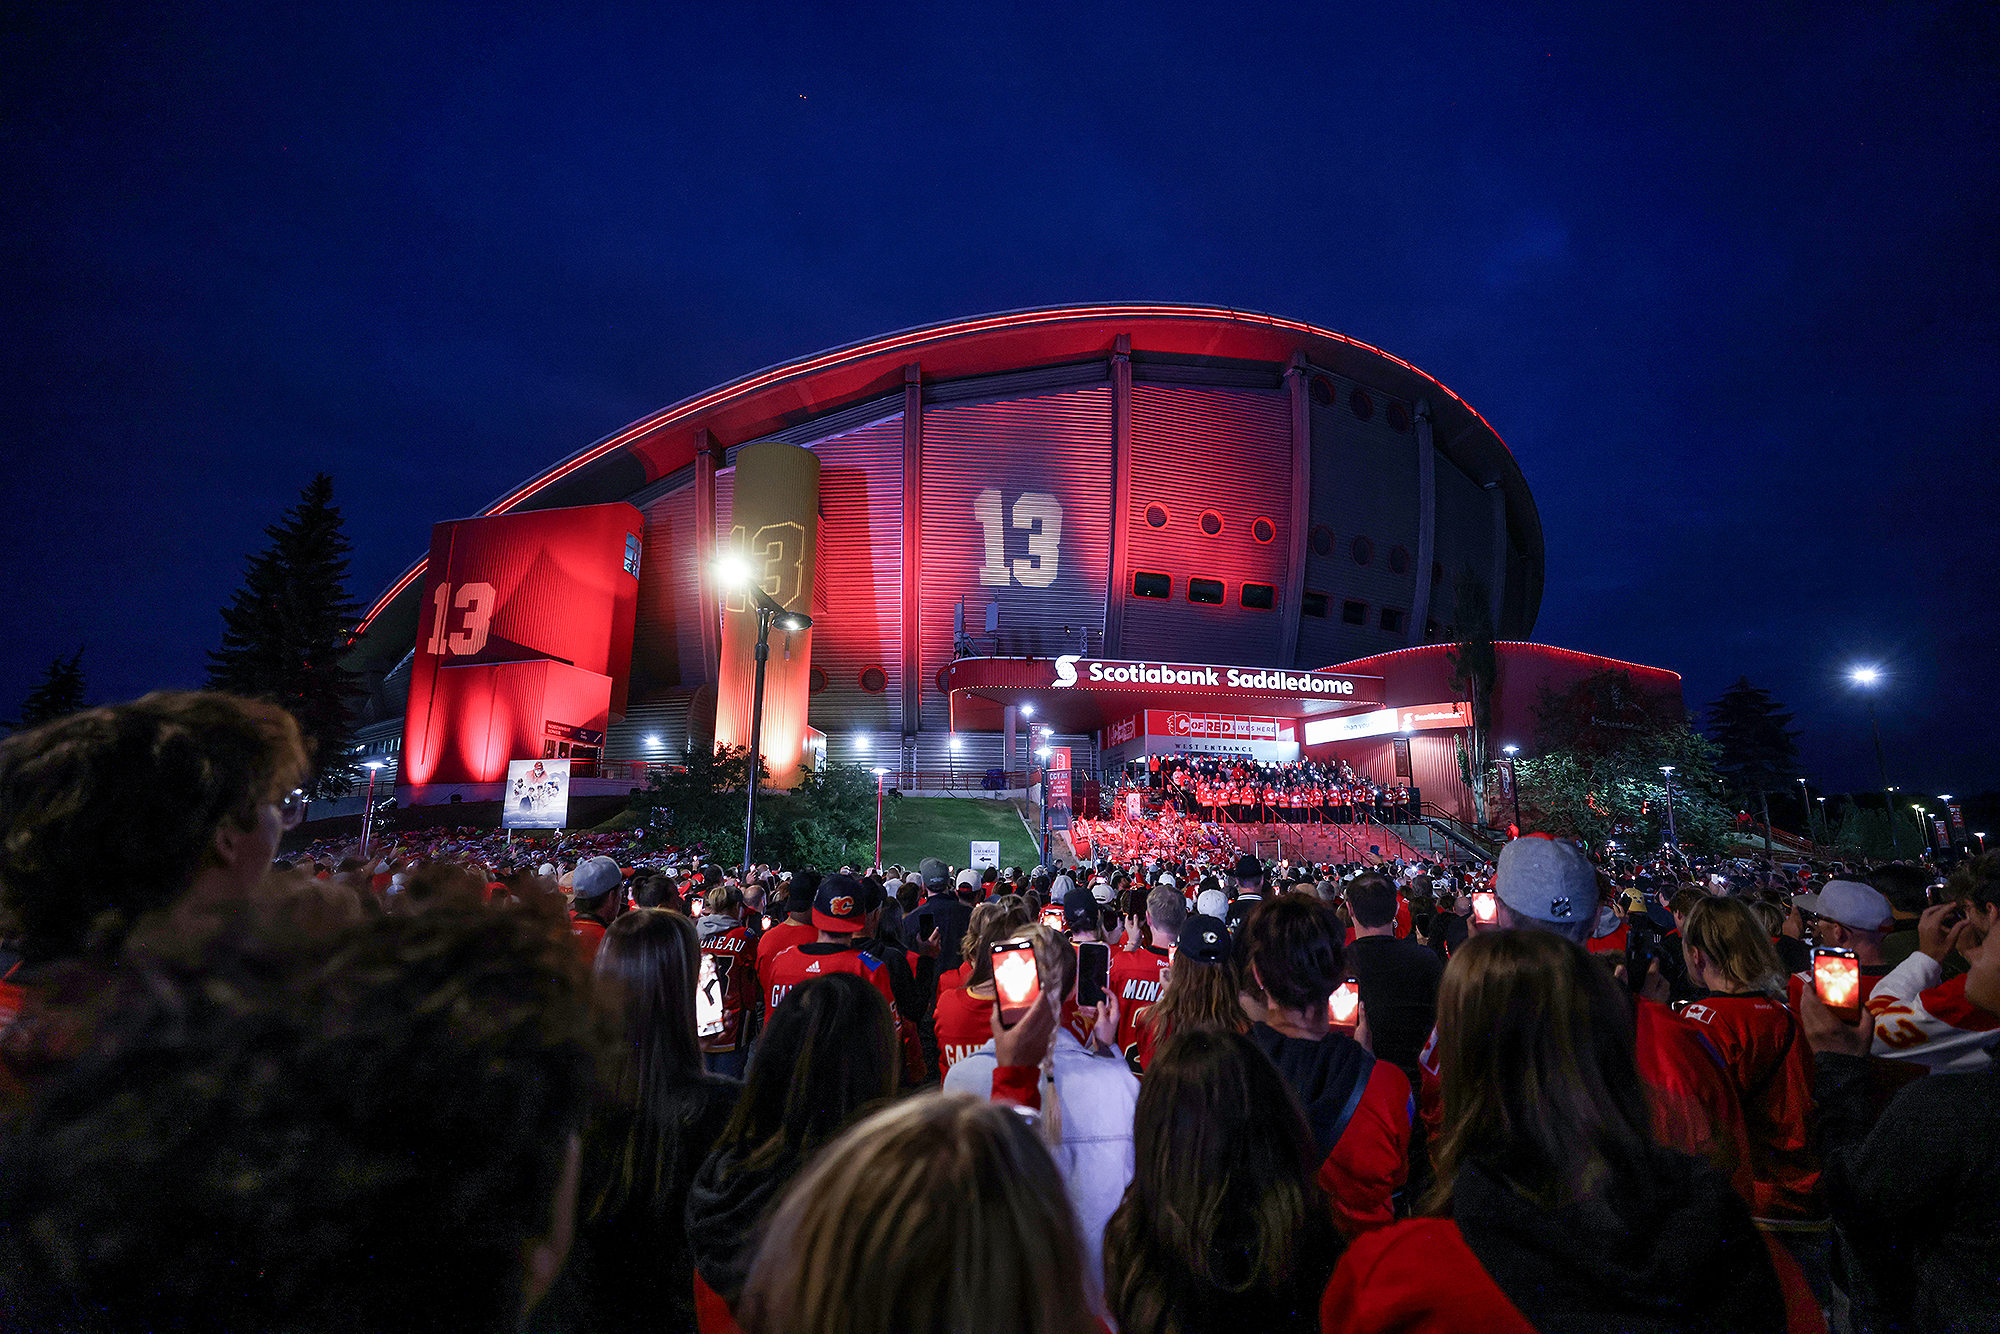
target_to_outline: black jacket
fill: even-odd
[[[738,1155],[717,1150],[704,1159],[688,1194],[685,1210],[686,1233],[696,1268],[705,1283],[734,1309],[738,1302],[759,1242],[762,1223],[779,1196],[803,1165],[797,1159],[786,1159],[765,1168],[744,1168]]]
[[[916,950],[919,944],[918,921],[920,913],[932,913],[939,936],[941,951],[935,965],[940,973],[956,969],[964,962],[960,953],[963,938],[969,926],[972,908],[951,893],[930,895],[903,916],[903,939],[907,949]]]

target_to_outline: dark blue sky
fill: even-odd
[[[1999,394],[2000,36],[1990,4],[1754,7],[1403,5],[1262,9],[1102,5],[775,9],[740,6],[156,6],[151,7],[17,6],[4,21],[5,514],[15,630],[0,647],[0,716],[10,712],[53,654],[84,644],[95,697],[197,682],[247,553],[315,469],[334,473],[356,545],[355,592],[365,602],[426,545],[431,521],[473,511],[531,471],[674,399],[760,366],[887,330],[995,309],[1090,300],[1190,300],[1272,311],[1349,332],[1421,365],[1477,405],[1517,452],[1548,530],[1548,583],[1537,639],[1679,669],[1697,706],[1744,674],[1798,711],[1811,773],[1836,788],[1874,781],[1864,710],[1840,679],[1850,661],[1880,662],[1892,780],[1919,791],[1995,788]]]

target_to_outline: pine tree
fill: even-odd
[[[1487,586],[1468,565],[1462,566],[1455,582],[1455,643],[1446,656],[1451,669],[1450,681],[1458,697],[1471,705],[1471,727],[1461,735],[1458,745],[1461,776],[1473,793],[1476,818],[1481,825],[1490,822],[1488,797],[1492,694],[1497,680],[1497,659]]]
[[[83,649],[79,649],[67,659],[59,655],[51,660],[44,677],[25,699],[20,710],[19,727],[25,729],[77,712],[84,707],[85,681],[81,660]]]
[[[244,584],[223,612],[224,630],[221,650],[210,654],[209,684],[216,689],[274,701],[294,713],[312,751],[316,770],[306,789],[312,797],[336,796],[353,789],[358,773],[351,756],[352,705],[359,692],[359,678],[343,666],[342,657],[351,646],[361,610],[345,590],[350,545],[345,538],[330,476],[318,474],[279,523],[265,529],[270,545],[250,561]]]
[[[1746,678],[1741,678],[1710,707],[1707,733],[1718,749],[1715,770],[1738,800],[1747,804],[1754,797],[1762,809],[1764,827],[1769,828],[1768,793],[1785,787],[1801,776],[1796,731],[1790,727],[1793,717],[1763,688],[1752,686]]]

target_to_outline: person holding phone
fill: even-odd
[[[1816,892],[1797,895],[1792,902],[1800,910],[1818,917],[1816,944],[1851,951],[1858,968],[1859,988],[1858,1004],[1865,1004],[1877,982],[1891,972],[1893,966],[1883,958],[1882,944],[1894,919],[1889,902],[1879,892],[1860,882],[1835,879]],[[1813,986],[1813,972],[1810,968],[1793,974],[1787,979],[1788,1007],[1798,1014],[1803,991]]]
[[[1023,899],[1009,895],[981,903],[973,911],[970,925],[960,945],[967,960],[963,977],[954,985],[940,988],[932,1018],[934,1040],[940,1076],[948,1076],[952,1066],[991,1041],[991,1019],[995,998],[991,946],[998,941],[1015,937],[1032,921]]]
[[[1085,1249],[1085,1277],[1092,1311],[1103,1312],[1103,1231],[1133,1175],[1133,1115],[1139,1084],[1114,1046],[1118,1025],[1117,997],[1107,995],[1099,1007],[1079,1007],[1079,1015],[1090,1023],[1091,1042],[1081,1042],[1069,1026],[1058,1024],[1042,1062],[1040,1131],[1062,1175],[1079,1222]],[[988,947],[994,960],[996,1028],[1018,1026],[1023,1007],[1042,1007],[1059,1016],[1066,1002],[1075,1002],[1078,977],[1076,946],[1060,933],[1035,923]],[[991,1096],[998,1060],[994,1038],[953,1064],[943,1081],[946,1093],[970,1093],[983,1100]],[[1027,993],[1015,988],[1013,976],[1026,966]]]

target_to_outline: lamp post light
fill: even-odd
[[[1667,824],[1667,841],[1669,848],[1677,849],[1677,836],[1675,830],[1671,783],[1671,775],[1676,767],[1671,765],[1664,765],[1659,767],[1665,779]]]
[[[956,776],[955,772],[956,756],[961,752],[962,738],[954,732],[949,738],[948,745],[948,760],[950,784],[954,789],[956,785]]]
[[[874,867],[879,870],[881,863],[884,779],[887,771],[882,767],[877,767],[872,770],[878,780],[878,793]]]
[[[1984,846],[1985,832],[1979,831],[1974,831],[1974,837],[1978,839],[1981,853],[1983,854],[1985,850]]]
[[[812,619],[808,614],[788,610],[760,586],[752,582],[750,567],[741,557],[731,554],[717,561],[715,571],[720,582],[746,593],[757,616],[757,636],[754,653],[755,664],[746,806],[746,826],[741,875],[747,884],[751,869],[761,750],[762,715],[769,647],[768,638],[773,621],[788,634],[801,632],[812,627]]]
[[[364,859],[368,856],[372,840],[372,828],[374,816],[373,794],[378,774],[386,762],[379,760],[364,761],[364,766],[369,772],[365,801],[360,856]]]
[[[1912,803],[1911,808],[1916,814],[1919,827],[1923,832],[1926,850],[1933,850],[1935,846],[1928,820],[1928,810],[1920,804]]]
[[[1874,703],[1874,689],[1884,678],[1879,668],[1872,666],[1857,666],[1849,670],[1849,679],[1852,684],[1866,693],[1871,727],[1885,798],[1885,812],[1888,816],[1892,854],[1900,851],[1894,824],[1892,793],[1895,789],[1889,785],[1883,748]]]
[[[1806,779],[1801,777],[1797,779],[1802,789],[1802,810],[1805,827],[1805,835],[1808,841],[1812,841],[1812,830],[1811,807],[1809,787]]]
[[[1514,812],[1514,824],[1517,832],[1522,824],[1520,809],[1518,773],[1513,766],[1514,758],[1520,749],[1518,745],[1510,743],[1502,746],[1503,753],[1508,757],[1510,785],[1512,792]]]
[[[1040,777],[1041,795],[1040,866],[1049,867],[1049,836],[1050,830],[1048,776],[1048,760],[1052,751],[1046,744],[1034,751],[1035,757],[1041,761]]]

